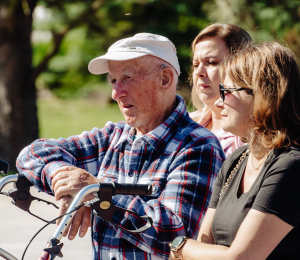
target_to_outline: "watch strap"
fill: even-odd
[[[182,242],[177,246],[175,247],[171,247],[171,251],[173,252],[176,259],[180,260],[181,258],[178,253],[177,251],[184,246],[184,245],[189,238],[185,236],[181,236],[184,238]]]

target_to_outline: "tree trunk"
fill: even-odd
[[[20,150],[38,137],[38,126],[36,100],[36,92],[34,80],[31,79],[32,71],[32,49],[30,40],[32,27],[32,15],[25,15],[20,1],[10,1],[14,3],[14,6],[4,6],[0,4],[0,159],[7,161],[10,165],[10,170],[15,170],[15,162]]]

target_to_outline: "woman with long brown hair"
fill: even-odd
[[[221,109],[223,129],[248,140],[248,145],[239,148],[226,159],[217,177],[209,207],[201,227],[197,241],[183,237],[178,237],[172,242],[170,259],[206,259],[254,260],[300,259],[300,202],[300,101],[300,72],[293,53],[289,49],[275,42],[249,46],[239,53],[228,58],[221,68],[220,98],[215,105]]]
[[[231,55],[239,51],[243,46],[245,44],[252,41],[250,35],[240,27],[232,24],[224,24],[216,23],[208,26],[201,31],[195,38],[192,44],[193,58],[193,71],[191,77],[193,85],[192,90],[192,101],[193,105],[197,110],[190,113],[190,117],[196,122],[212,131],[218,138],[226,155],[227,156],[240,146],[244,145],[239,138],[228,132],[224,131],[221,127],[221,109],[214,106],[214,102],[219,98],[219,66],[220,64],[226,56]]]

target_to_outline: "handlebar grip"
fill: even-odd
[[[116,183],[112,183],[114,187],[114,195],[120,194],[125,195],[141,195],[148,196],[152,194],[152,185],[150,184],[128,184]]]
[[[9,168],[9,164],[6,162],[2,160],[0,160],[0,173],[4,175],[8,173]]]

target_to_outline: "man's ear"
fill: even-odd
[[[174,74],[171,68],[166,67],[161,70],[161,85],[163,88],[167,88],[172,85],[172,84],[174,80]]]

